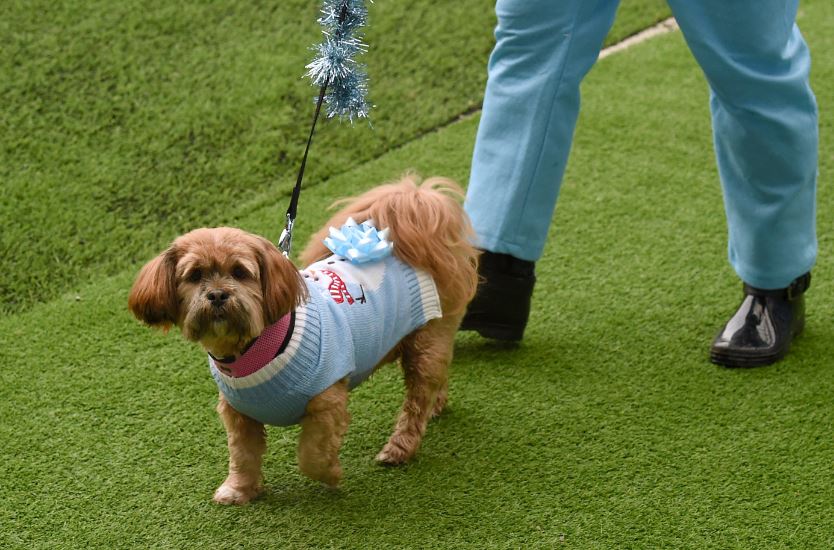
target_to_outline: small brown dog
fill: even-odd
[[[434,177],[421,184],[409,175],[397,183],[377,187],[355,199],[340,201],[343,207],[313,238],[300,259],[311,267],[301,273],[266,239],[232,228],[197,229],[176,239],[169,248],[143,267],[130,293],[129,307],[135,316],[149,325],[164,328],[177,325],[185,338],[200,343],[209,353],[211,371],[221,391],[217,409],[226,428],[230,456],[228,477],[214,494],[216,503],[247,503],[262,491],[262,457],[266,448],[264,424],[300,424],[302,429],[298,449],[299,468],[310,478],[335,487],[342,477],[338,451],[349,422],[348,391],[381,365],[399,359],[405,376],[406,398],[392,435],[376,459],[385,464],[401,464],[417,452],[430,417],[439,414],[447,401],[447,370],[452,358],[454,335],[477,284],[477,251],[471,245],[472,229],[459,201],[461,190],[449,180]],[[330,227],[340,227],[351,218],[360,222],[373,220],[379,228],[389,228],[394,256],[359,266],[331,253],[322,242]]]

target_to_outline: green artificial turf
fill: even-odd
[[[236,188],[219,176],[213,187],[199,188],[197,172],[178,182],[182,164],[160,165],[155,176],[133,190],[150,205],[134,235],[107,226],[94,200],[45,187],[27,186],[15,166],[1,165],[3,182],[20,197],[2,227],[22,239],[28,213],[43,209],[44,220],[87,227],[112,258],[87,258],[73,248],[74,276],[63,279],[34,255],[9,268],[17,284],[37,275],[44,286],[0,319],[0,548],[513,548],[570,546],[584,548],[824,548],[834,546],[834,447],[832,297],[834,201],[827,189],[833,174],[834,38],[829,31],[834,8],[827,0],[805,1],[800,23],[815,55],[813,81],[820,105],[822,135],[819,201],[820,257],[809,296],[808,327],[789,359],[766,369],[732,372],[707,363],[706,346],[739,297],[738,283],[726,262],[723,211],[712,154],[706,84],[677,32],[603,60],[584,82],[583,110],[549,245],[541,262],[530,327],[521,347],[498,346],[469,333],[458,335],[449,409],[430,426],[418,459],[403,468],[379,468],[372,458],[388,437],[401,399],[401,381],[395,368],[387,368],[351,395],[352,422],[342,453],[346,482],[334,493],[302,478],[295,466],[296,429],[271,429],[265,467],[267,495],[246,507],[215,507],[209,497],[225,475],[225,436],[212,408],[217,396],[202,353],[173,332],[166,336],[138,325],[125,310],[126,296],[137,267],[178,230],[222,213],[221,221],[275,237],[284,205],[271,182],[270,145],[254,129],[220,157],[205,154],[206,172],[238,169],[251,182],[260,169],[263,186],[252,188],[235,208],[222,209],[206,197],[233,194]],[[410,169],[466,180],[477,117],[469,117],[428,134],[417,125],[444,125],[403,100],[396,100],[410,129],[395,146],[363,128],[324,126],[316,146],[324,157],[340,139],[357,148],[379,138],[378,151],[321,172],[302,196],[298,244],[326,218],[325,205]],[[32,138],[29,147],[45,149],[31,170],[49,171],[48,153],[55,153],[54,181],[75,182],[65,171],[94,169],[51,141]],[[138,134],[92,142],[81,149],[107,156],[123,147],[128,154]],[[96,168],[105,176],[130,174],[137,165],[118,166],[113,157]],[[68,149],[79,146],[61,118],[54,131]],[[182,209],[156,222],[151,216],[167,199]],[[182,110],[199,112],[199,99],[183,92]],[[0,39],[24,25],[4,20]],[[159,147],[160,134],[145,134],[144,147]],[[78,212],[56,207],[76,196]],[[179,185],[190,201],[173,195]],[[83,18],[67,6],[64,16]]]

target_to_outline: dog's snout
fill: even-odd
[[[229,293],[224,290],[212,290],[207,293],[206,296],[210,303],[215,307],[220,307],[224,305],[228,300],[230,296]]]

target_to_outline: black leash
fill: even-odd
[[[296,183],[292,192],[290,203],[286,213],[286,224],[279,239],[278,247],[287,258],[291,252],[292,240],[292,232],[296,216],[301,187],[309,151],[312,141],[316,125],[321,109],[322,104],[326,93],[327,82],[321,87],[311,128],[303,156]]]
[[[289,206],[286,213],[286,225],[279,238],[278,247],[287,258],[290,255],[292,243],[292,231],[294,226],[303,177],[310,148],[321,109],[330,80],[329,79],[321,86],[311,127],[301,164],[296,183],[293,190]],[[347,16],[347,4],[343,4],[339,16],[339,23],[342,24]]]

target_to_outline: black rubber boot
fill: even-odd
[[[744,284],[745,297],[737,311],[716,337],[711,347],[710,356],[711,362],[728,367],[752,367],[769,365],[786,356],[792,341],[804,328],[805,316],[804,292],[810,287],[810,272],[793,281],[789,287],[783,289],[769,290],[758,289]]]
[[[531,298],[536,279],[534,271],[534,262],[522,260],[509,255],[484,251],[480,258],[479,269],[480,280],[475,298],[469,305],[467,312],[461,324],[460,330],[476,331],[483,337],[506,341],[518,341],[522,339],[529,315]]]

